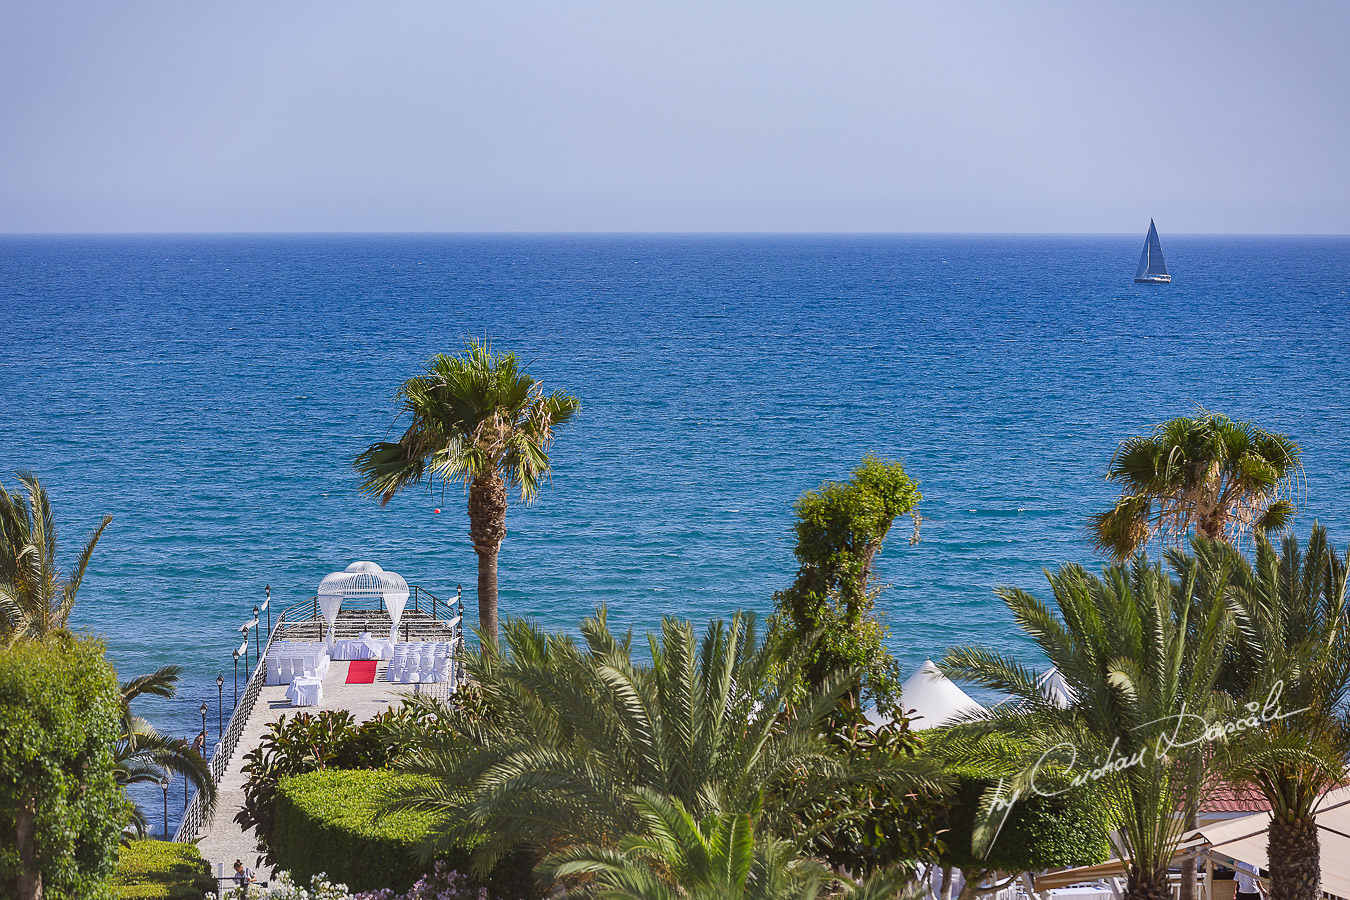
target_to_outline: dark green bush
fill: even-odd
[[[18,894],[18,879],[24,874],[40,877],[43,895],[50,900],[85,900],[106,895],[105,882],[113,870],[122,827],[129,819],[130,807],[115,781],[113,749],[120,733],[120,687],[112,666],[105,660],[102,642],[61,634],[41,642],[23,642],[0,653],[0,897]],[[25,844],[35,851],[26,863],[18,852],[21,828]]]
[[[398,773],[387,770],[345,770],[329,769],[281,779],[276,789],[274,832],[277,863],[302,884],[320,872],[358,892],[387,888],[402,891],[433,869],[433,862],[420,863],[414,854],[435,820],[431,813],[399,812],[376,818],[382,795],[389,788],[410,786],[427,779],[423,776]],[[472,887],[487,887],[493,896],[516,900],[534,895],[530,863],[508,855],[484,884],[471,882]],[[448,868],[467,873],[471,847],[443,860]]]
[[[207,892],[215,891],[218,886],[195,844],[148,840],[137,840],[121,848],[116,870],[110,882],[114,895],[121,900],[201,900]]]
[[[946,851],[940,860],[945,864],[966,870],[1030,871],[1093,864],[1104,861],[1109,855],[1108,829],[1103,824],[1099,807],[1087,789],[1074,789],[1053,797],[1033,795],[1018,801],[1010,812],[984,860],[973,855],[972,834],[982,795],[994,783],[985,779],[961,776],[949,800],[948,832],[945,836]]]

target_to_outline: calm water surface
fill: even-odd
[[[324,573],[370,558],[445,597],[463,582],[471,611],[475,568],[461,495],[412,492],[383,508],[359,496],[350,458],[391,431],[396,386],[432,354],[484,334],[522,355],[546,385],[577,393],[584,409],[555,444],[555,477],[536,506],[511,510],[501,564],[502,610],[565,629],[603,602],[617,622],[651,628],[664,613],[703,620],[745,607],[764,612],[795,573],[789,533],[793,498],[825,479],[842,478],[868,452],[900,459],[922,486],[923,542],[910,548],[902,524],[881,557],[892,648],[907,669],[959,642],[974,641],[1035,659],[992,593],[997,584],[1042,588],[1042,567],[1093,559],[1083,522],[1113,497],[1102,475],[1118,440],[1201,405],[1287,432],[1305,447],[1307,505],[1299,529],[1320,518],[1342,545],[1350,540],[1350,440],[1345,347],[1350,336],[1350,239],[1164,237],[1173,286],[1132,285],[1140,236],[1111,237],[716,237],[360,236],[0,237],[0,313],[6,350],[0,357],[0,478],[32,468],[53,494],[66,561],[103,513],[113,514],[80,595],[76,623],[103,635],[124,678],[173,661],[187,668],[182,698],[145,707],[165,730],[191,735],[207,696],[214,741],[216,674],[230,678],[237,629],[269,583],[278,607],[310,596]]]

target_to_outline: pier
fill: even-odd
[[[337,708],[350,712],[359,724],[415,695],[449,697],[462,677],[457,660],[450,682],[422,684],[391,683],[385,680],[390,660],[378,660],[374,683],[346,684],[350,661],[333,660],[322,682],[323,699],[318,706],[294,707],[287,695],[288,685],[267,685],[267,654],[278,641],[323,641],[328,627],[316,597],[288,607],[278,618],[251,671],[227,726],[209,761],[218,801],[213,816],[205,817],[200,795],[193,795],[173,840],[195,842],[216,875],[229,873],[236,858],[253,868],[257,857],[256,838],[233,820],[244,801],[243,757],[260,743],[270,724],[285,716]],[[447,602],[414,585],[397,629],[400,642],[447,641],[462,651],[463,638],[458,596]],[[363,634],[389,635],[393,623],[387,611],[376,604],[345,602],[337,617],[333,635],[338,641]]]

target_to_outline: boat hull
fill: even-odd
[[[1172,280],[1170,275],[1152,275],[1148,276],[1137,277],[1134,279],[1135,283],[1144,284],[1169,284]]]

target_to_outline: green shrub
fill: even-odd
[[[194,844],[151,840],[137,840],[121,848],[116,871],[110,881],[114,894],[120,900],[201,900],[207,892],[216,891],[217,885],[208,865]]]
[[[976,857],[972,851],[973,830],[982,795],[994,785],[992,781],[961,775],[949,799],[950,809],[946,839],[947,849],[940,860],[945,864],[967,870],[1031,871],[1100,863],[1109,856],[1108,830],[1102,820],[1100,806],[1086,789],[1069,790],[1054,797],[1032,795],[1019,800],[1011,810],[985,858]]]
[[[376,817],[382,796],[388,789],[430,783],[429,777],[382,770],[325,770],[282,778],[276,788],[274,835],[277,863],[300,883],[307,883],[315,874],[325,873],[334,881],[344,883],[355,892],[389,888],[402,892],[434,867],[431,862],[419,862],[415,853],[436,820],[432,813],[403,811]],[[533,895],[531,865],[515,856],[507,856],[483,885],[473,881],[472,887],[486,886],[492,895],[517,899]],[[471,847],[443,859],[448,868],[467,873]]]
[[[61,634],[43,641],[23,642],[0,653],[0,816],[0,896],[16,895],[20,877],[36,878],[46,900],[86,900],[106,896],[105,883],[114,866],[122,827],[130,817],[130,807],[115,780],[113,751],[120,732],[120,685],[99,641]],[[18,850],[21,841],[31,852]]]

